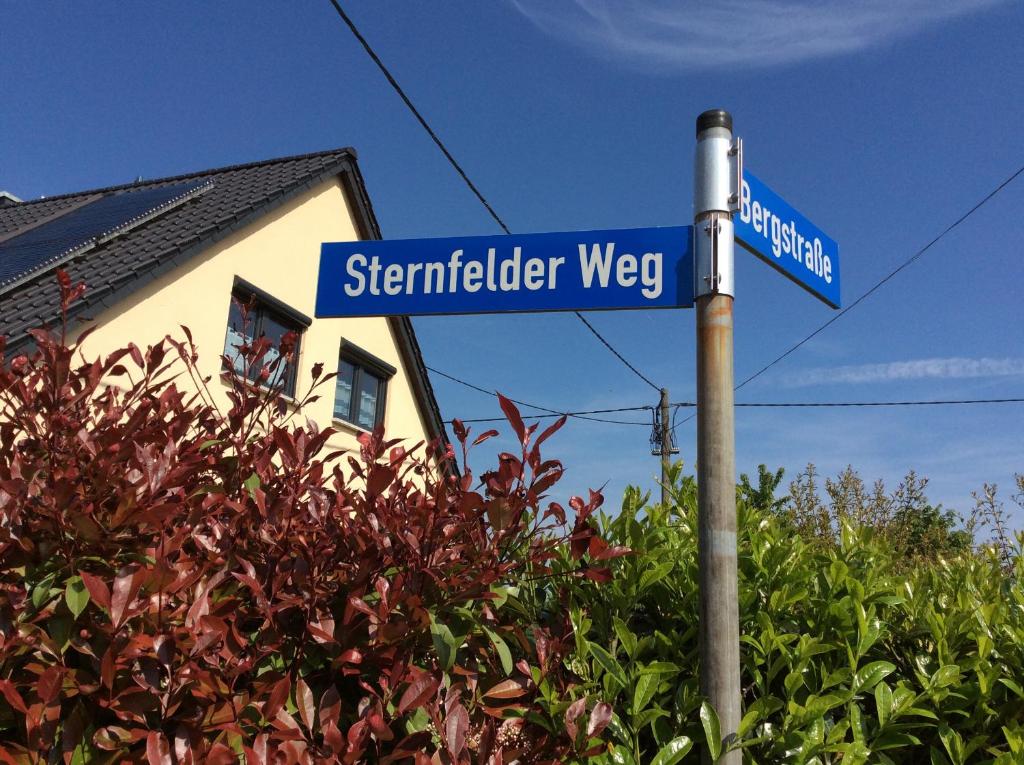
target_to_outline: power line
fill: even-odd
[[[506,234],[513,233],[448,149],[417,108],[368,42],[362,35],[350,17],[346,14],[337,0],[330,0],[337,13],[404,103],[471,191],[485,208],[491,217]],[[574,311],[575,316],[593,333],[598,340],[635,374],[649,386],[660,391],[660,387],[653,383],[630,363],[584,317],[579,311]]]
[[[735,403],[736,408],[846,408],[869,407],[908,407],[1024,403],[1024,397],[1012,398],[921,400],[850,402],[761,402]],[[651,406],[636,406],[574,412],[524,415],[524,419],[543,419],[562,415],[573,416],[643,410],[650,410]],[[465,423],[499,422],[506,421],[504,417],[461,419]],[[695,402],[676,402],[669,405],[676,410],[683,408],[696,408]],[[651,423],[618,422],[614,424],[639,424],[647,425]]]
[[[742,388],[801,347],[858,305],[882,286],[911,264],[988,202],[1024,172],[1023,165],[977,203],[920,249],[858,297],[849,305],[841,310],[820,326],[770,362],[735,386],[734,391]],[[690,415],[672,428],[680,426],[693,419],[694,415]],[[1000,403],[998,400],[991,403]]]
[[[933,246],[973,214],[1024,172],[1023,165],[976,204],[919,250],[853,301],[850,305],[840,311],[823,324],[769,363],[737,385],[733,390],[739,390],[795,351],[803,345],[853,309],[882,286],[919,258]]]
[[[766,402],[746,403],[736,403],[736,407],[806,408],[869,407],[894,407],[917,406],[956,405],[987,404],[1024,403],[1024,398],[1001,398],[999,399],[964,399],[942,400],[923,400],[876,402],[792,402],[770,403]],[[694,404],[685,404],[690,407]]]
[[[534,404],[508,397],[510,401],[518,405],[540,410],[548,413],[552,416],[560,416],[564,415],[582,419],[613,424],[648,425],[649,423],[643,422],[616,420],[586,416],[589,412],[568,413],[547,407]],[[497,397],[497,392],[489,390],[429,366],[425,367],[431,372],[463,386],[490,396]],[[633,407],[625,409],[612,411],[633,411],[638,408]],[[642,409],[652,409],[649,407],[638,407]],[[496,421],[505,418],[495,418]]]
[[[591,324],[579,311],[574,311],[575,314],[598,339],[602,343],[625,365],[650,387],[660,393],[660,387],[655,384],[622,356]]]
[[[632,407],[622,407],[571,412],[561,412],[523,415],[523,419],[546,419],[554,417],[569,416],[585,419],[597,419],[590,417],[580,417],[584,415],[650,410],[652,406],[636,406]],[[485,418],[459,419],[464,424],[474,423],[503,422],[508,420],[504,417],[490,417]],[[650,428],[650,422],[616,421],[607,421],[615,424],[636,425],[642,425]],[[454,420],[446,420],[449,425]]]

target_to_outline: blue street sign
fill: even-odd
[[[692,226],[401,240],[384,240],[326,243],[322,245],[315,314],[319,317],[452,314],[692,307],[693,301]]]
[[[733,216],[735,237],[740,244],[832,307],[840,308],[840,278],[838,245],[752,174],[744,170],[738,215]]]

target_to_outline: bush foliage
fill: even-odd
[[[928,763],[935,765],[1024,762],[1024,571],[1019,540],[1009,551],[989,544],[972,551],[956,539],[907,565],[905,537],[862,512],[837,512],[835,496],[824,506],[832,522],[808,532],[795,505],[806,491],[777,499],[774,491],[782,476],[762,469],[756,488],[746,478],[737,486],[743,714],[739,743],[747,763]],[[696,749],[684,760],[673,753],[681,737],[707,743],[712,753],[722,749],[714,713],[703,703],[698,685],[696,483],[674,468],[671,507],[650,506],[636,488],[627,491],[620,514],[599,516],[599,530],[608,543],[629,546],[634,553],[614,562],[614,580],[595,597],[590,589],[573,586],[568,601],[578,650],[570,662],[586,685],[613,705],[610,751],[599,760],[607,763],[698,762]]]
[[[610,708],[574,692],[575,679],[561,661],[570,639],[568,619],[530,625],[509,603],[519,581],[546,575],[546,560],[568,548],[580,578],[607,579],[597,560],[619,554],[599,543],[589,519],[600,498],[573,499],[574,518],[543,498],[563,474],[559,462],[541,458],[540,446],[562,423],[538,435],[504,402],[523,449],[520,455],[505,454],[481,480],[451,471],[452,453],[431,461],[378,433],[362,435],[359,456],[327,453],[328,430],[291,422],[291,409],[275,391],[245,381],[276,379],[274,365],[290,361],[288,338],[277,357],[262,340],[240,350],[264,374],[229,377],[231,406],[221,413],[195,370],[196,350],[187,340],[167,340],[143,352],[132,345],[101,360],[85,362],[80,346],[37,331],[35,352],[4,361],[0,374],[0,758],[7,762],[287,763],[567,761],[593,747],[610,718]],[[61,277],[66,301],[81,290]],[[328,378],[315,369],[311,397]],[[456,424],[465,459],[469,434]]]
[[[269,383],[291,358],[292,338],[273,353],[262,339],[239,350],[259,373],[228,376],[230,407],[219,409],[196,369],[196,351],[185,329],[183,338],[86,362],[81,345],[37,331],[35,352],[0,361],[0,761],[11,763],[474,763],[594,762],[603,765],[673,765],[739,746],[747,763],[902,763],[1007,765],[1024,762],[1024,562],[993,486],[985,486],[965,528],[925,498],[925,482],[912,474],[890,494],[878,483],[869,491],[852,469],[827,482],[821,499],[812,465],[779,497],[782,473],[760,469],[756,485],[744,475],[737,487],[744,716],[738,740],[725,740],[698,687],[696,483],[673,467],[670,506],[655,505],[631,487],[617,513],[605,514],[600,493],[570,500],[570,511],[547,499],[564,470],[539,450],[565,420],[537,433],[503,397],[500,403],[521,448],[478,477],[454,470],[455,454],[363,434],[358,455],[329,451],[330,431],[293,418],[331,377],[314,368],[314,384],[301,402],[287,402]],[[461,462],[495,431],[474,437],[455,420]],[[61,275],[65,301],[81,293]],[[1024,477],[1018,477],[1016,501],[1024,504]],[[972,544],[985,527],[993,538]]]

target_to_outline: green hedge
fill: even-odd
[[[1008,560],[1003,551],[982,548],[908,562],[905,549],[869,523],[841,516],[830,542],[798,533],[786,503],[745,485],[738,488],[740,606],[744,718],[740,733],[746,763],[929,763],[933,765],[1024,762],[1024,592],[1019,539]],[[554,588],[537,593],[540,612],[568,608],[576,630],[576,652],[565,661],[597,693],[614,706],[609,751],[598,760],[611,763],[696,762],[715,721],[702,702],[698,682],[698,615],[695,481],[674,471],[671,507],[649,506],[636,488],[627,490],[620,514],[600,516],[600,533],[610,544],[630,546],[635,554],[614,560],[614,581],[600,586],[577,581],[556,595]],[[685,754],[681,736],[700,743]]]

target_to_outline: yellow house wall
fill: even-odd
[[[354,217],[337,178],[308,191],[139,290],[94,318],[95,332],[85,341],[85,355],[103,354],[132,342],[143,349],[168,335],[182,339],[180,324],[190,328],[199,353],[200,372],[212,377],[210,388],[220,405],[228,406],[227,384],[221,377],[221,362],[233,283],[238,276],[307,316],[313,318],[320,244],[326,241],[350,241],[358,238]],[[408,446],[427,438],[427,430],[416,403],[409,378],[387,318],[314,319],[302,336],[296,390],[299,396],[310,386],[312,365],[322,361],[326,372],[335,371],[342,339],[347,340],[394,366],[398,370],[388,383],[384,427],[389,436],[405,438]],[[337,448],[357,448],[357,427],[332,420],[334,387],[333,380],[319,390],[321,398],[302,411],[323,426],[331,424],[340,432],[330,442]]]

